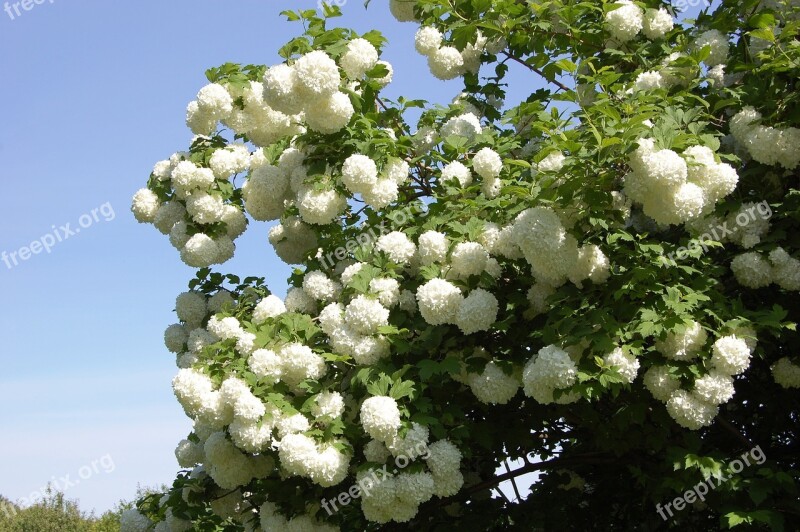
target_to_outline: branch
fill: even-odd
[[[755,445],[751,440],[742,434],[729,422],[722,416],[718,416],[717,419],[722,427],[733,435],[739,440],[748,446],[751,450]]]
[[[514,56],[504,51],[503,54],[508,58],[524,66],[540,76],[549,82],[552,83],[564,91],[570,91],[571,89],[562,83],[556,80],[549,80],[540,69],[537,68],[530,65],[521,59]]]

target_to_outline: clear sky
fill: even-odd
[[[205,83],[205,69],[227,62],[270,64],[278,63],[277,48],[302,30],[278,15],[281,10],[316,8],[314,0],[169,0],[105,1],[37,0],[29,11],[0,11],[0,248],[0,299],[0,493],[12,499],[24,498],[54,480],[85,508],[101,512],[134,495],[137,484],[152,486],[171,481],[177,468],[172,449],[191,429],[169,386],[177,368],[162,342],[163,329],[174,321],[174,301],[193,275],[164,237],[151,226],[138,225],[129,212],[131,194],[145,185],[153,163],[187,147],[191,134],[184,124],[185,106]],[[390,16],[386,0],[374,0],[366,11],[361,0],[336,0],[345,15],[335,23],[363,32],[379,28],[391,41],[383,57],[393,64],[396,76],[385,94],[447,103],[460,91],[460,82],[438,82],[430,76],[424,59],[413,50],[414,24],[399,24]],[[289,269],[278,261],[266,239],[268,224],[254,224],[237,243],[236,257],[222,268],[229,273],[265,276],[277,295],[284,295]],[[535,90],[539,82],[526,72],[512,70],[519,84],[518,95]]]

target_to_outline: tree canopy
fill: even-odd
[[[794,0],[724,1],[689,20],[676,15],[688,2],[460,0],[390,0],[396,20],[420,25],[413,44],[437,79],[463,79],[463,90],[449,105],[382,96],[394,70],[381,57],[385,37],[334,26],[340,7],[284,13],[300,35],[281,47],[278,66],[224,64],[207,72],[209,83],[187,107],[187,124],[195,136],[189,147],[158,163],[131,206],[138,221],[153,224],[198,273],[175,303],[179,322],[166,329],[165,342],[180,367],[172,388],[195,428],[175,449],[180,471],[171,490],[146,497],[122,516],[122,530],[394,530],[709,529],[752,525],[787,531],[798,528],[798,393],[800,374],[796,325],[800,276],[799,128],[800,4]],[[272,294],[262,271],[240,275],[213,270],[233,257],[237,238],[247,230],[263,231],[280,260],[295,266],[284,300]],[[527,70],[533,89],[522,102],[506,99],[510,68]],[[495,489],[500,482],[538,473],[530,491],[511,501]]]

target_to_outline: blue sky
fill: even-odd
[[[205,83],[205,69],[227,62],[274,64],[278,47],[301,31],[299,25],[284,22],[280,10],[316,8],[316,1],[186,0],[121,2],[46,0],[18,16],[0,12],[0,179],[0,253],[0,292],[4,304],[0,317],[0,472],[0,494],[19,500],[55,479],[87,509],[102,511],[134,495],[137,484],[151,486],[170,482],[177,467],[172,451],[191,427],[171,393],[170,381],[177,370],[161,339],[165,327],[174,321],[174,300],[194,273],[180,262],[176,252],[154,228],[137,224],[129,212],[130,196],[145,184],[153,163],[187,147],[191,134],[183,123],[185,106]],[[375,0],[366,12],[362,0],[346,0],[338,24],[363,32],[379,28],[391,41],[383,57],[394,65],[395,81],[385,93],[446,103],[458,93],[460,82],[436,82],[429,74],[424,59],[413,51],[414,24],[398,24],[388,12],[388,1]],[[265,276],[275,293],[284,295],[289,269],[277,260],[266,238],[268,224],[255,224],[238,242],[237,255],[223,271]],[[34,241],[55,242],[51,249],[20,258],[20,249]],[[538,80],[519,70],[511,78],[520,81],[519,94],[535,90]]]

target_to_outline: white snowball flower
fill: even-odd
[[[723,34],[718,30],[712,29],[701,34],[695,42],[695,46],[699,49],[709,47],[710,53],[708,57],[703,61],[707,66],[712,67],[717,65],[726,63],[730,45],[727,36]]]
[[[392,278],[378,277],[371,280],[369,286],[369,290],[377,296],[380,303],[387,308],[391,308],[398,304],[400,297],[400,286],[398,281]]]
[[[252,319],[256,325],[264,323],[267,319],[276,317],[286,312],[286,307],[281,299],[274,295],[269,295],[258,303],[254,309]]]
[[[457,278],[467,278],[473,275],[478,275],[484,271],[486,267],[489,255],[485,248],[480,244],[476,242],[463,242],[456,245],[451,253],[450,258],[451,268],[450,272]]]
[[[692,392],[696,397],[707,403],[717,405],[726,403],[734,396],[734,385],[732,377],[728,375],[713,371],[699,378],[695,382],[695,386]]]
[[[312,415],[318,418],[330,420],[341,417],[345,409],[344,399],[340,393],[335,391],[323,391],[315,397],[315,401],[311,408]]]
[[[386,441],[391,439],[397,432],[401,424],[400,413],[396,402],[393,398],[385,396],[375,396],[367,399],[362,403],[360,411],[360,420],[365,431],[374,439],[380,441]]]
[[[437,51],[441,46],[443,37],[440,31],[431,26],[427,27],[423,26],[415,33],[415,48],[422,55],[427,56]]]
[[[667,402],[667,410],[671,417],[680,425],[691,430],[695,430],[711,424],[718,413],[718,406],[703,401],[688,392],[684,390],[676,390]]]
[[[502,160],[499,154],[490,148],[483,148],[474,155],[472,162],[472,166],[476,173],[485,179],[493,179],[499,177],[503,165]]]
[[[450,118],[442,127],[440,133],[441,137],[444,138],[451,136],[460,136],[465,137],[469,140],[472,141],[476,135],[480,134],[482,130],[479,119],[474,113],[467,113]]]
[[[274,351],[266,349],[258,349],[251,354],[248,360],[248,365],[250,369],[258,378],[267,380],[269,382],[277,382],[280,378],[282,373],[281,366],[281,359]]]
[[[418,238],[418,256],[422,265],[428,265],[438,262],[440,263],[445,261],[448,253],[449,245],[446,235],[443,233],[435,231],[427,231]]]
[[[459,310],[463,297],[459,288],[447,281],[442,279],[433,279],[418,288],[416,296],[420,312],[425,321],[431,325],[439,325],[449,323],[453,323]]]
[[[633,383],[637,375],[640,365],[639,360],[631,354],[626,353],[620,348],[616,348],[615,350],[607,354],[603,358],[604,362],[609,365],[614,366],[623,378],[629,383]]]
[[[668,11],[663,8],[657,9],[646,9],[643,24],[643,34],[649,39],[654,40],[662,38],[668,32],[672,30],[674,26],[673,17]]]
[[[334,60],[323,51],[315,50],[304,55],[297,60],[293,66],[298,88],[308,98],[317,100],[329,97],[338,91],[341,80],[339,69]]]
[[[507,404],[517,393],[521,385],[520,379],[512,375],[507,375],[495,362],[491,361],[485,367],[483,373],[479,374],[470,374],[467,379],[467,383],[473,393],[479,401],[485,404]]]
[[[355,154],[350,156],[346,159],[342,168],[342,182],[352,193],[362,193],[370,191],[376,185],[378,177],[377,165],[372,159],[364,155],[359,154]]]
[[[336,92],[330,96],[316,101],[306,109],[305,116],[306,122],[309,128],[314,131],[325,134],[332,134],[337,132],[344,128],[350,121],[355,111],[349,96],[342,92]]]
[[[321,190],[309,189],[302,192],[298,198],[298,207],[301,217],[306,223],[322,225],[326,225],[335,222],[347,206],[347,199],[343,196],[334,190]]]
[[[345,52],[340,59],[340,65],[350,79],[358,79],[364,76],[365,73],[374,67],[378,60],[378,53],[374,46],[368,41],[362,38],[356,38],[349,42]]]
[[[367,297],[363,295],[360,295],[355,298],[346,306],[344,315],[345,323],[357,333],[367,335],[376,334],[379,327],[388,325],[389,310],[382,305],[379,301]]]
[[[143,188],[136,192],[133,198],[131,210],[136,220],[140,223],[153,223],[161,203],[156,194],[147,188]]]
[[[314,313],[317,307],[316,305],[316,301],[301,288],[297,287],[291,287],[287,292],[286,298],[284,303],[287,310],[291,312],[294,312],[310,314]]]
[[[185,292],[176,297],[176,312],[180,320],[189,324],[199,325],[205,317],[207,312],[207,304],[206,299],[202,294],[195,292]]]
[[[730,267],[737,281],[743,286],[754,289],[762,288],[767,286],[773,282],[773,267],[766,259],[756,252],[749,252],[737,256],[732,261]]]
[[[644,21],[644,13],[641,8],[634,4],[629,0],[621,0],[612,5],[614,9],[606,13],[605,20],[606,27],[613,37],[621,42],[626,42],[634,38],[643,29]]]
[[[670,376],[666,366],[653,366],[644,374],[643,381],[645,386],[655,399],[662,402],[667,402],[675,391],[679,388],[680,384],[678,380]]]
[[[278,353],[281,359],[281,379],[291,386],[295,386],[305,379],[311,379],[316,380],[322,377],[326,373],[327,369],[324,359],[319,355],[313,352],[309,347],[299,343],[292,343],[281,347]]]
[[[387,254],[390,259],[397,264],[404,265],[409,263],[416,251],[416,247],[412,241],[404,233],[397,231],[393,231],[380,237],[376,244],[376,249]]]
[[[314,299],[319,301],[326,302],[330,301],[337,297],[341,289],[340,285],[328,278],[326,274],[320,271],[316,270],[305,273],[303,280],[303,288],[304,292]]]
[[[460,304],[455,319],[455,323],[464,334],[472,334],[476,332],[488,330],[496,321],[498,309],[498,302],[495,296],[491,293],[481,288],[477,288],[470,293]]]
[[[577,367],[567,352],[553,345],[541,349],[536,356],[532,357],[526,364],[523,371],[523,383],[525,395],[530,397],[542,404],[548,404],[554,401],[553,393],[555,389],[563,389],[572,386],[577,378]],[[559,401],[566,400],[570,401],[575,400],[568,395],[560,397]]]
[[[177,354],[183,352],[184,346],[188,340],[188,334],[184,325],[180,324],[172,324],[165,330],[164,337],[165,345],[169,351]]]
[[[668,333],[666,337],[663,341],[656,341],[655,346],[656,350],[666,357],[675,360],[690,360],[694,359],[706,343],[708,335],[699,322],[693,320],[684,327],[681,331]]]
[[[204,86],[198,93],[196,100],[200,110],[216,120],[222,120],[230,114],[233,108],[233,100],[228,91],[222,85],[215,83]]]
[[[441,180],[446,183],[452,181],[457,182],[460,186],[465,188],[471,184],[473,180],[473,176],[469,168],[459,161],[452,161],[443,167],[441,174]]]
[[[791,362],[791,360],[787,357],[783,357],[774,364],[772,365],[771,369],[775,382],[784,388],[800,388],[800,366]]]
[[[750,366],[751,352],[744,340],[736,336],[732,335],[719,338],[712,346],[712,364],[720,373],[730,375],[737,375],[742,373]]]

